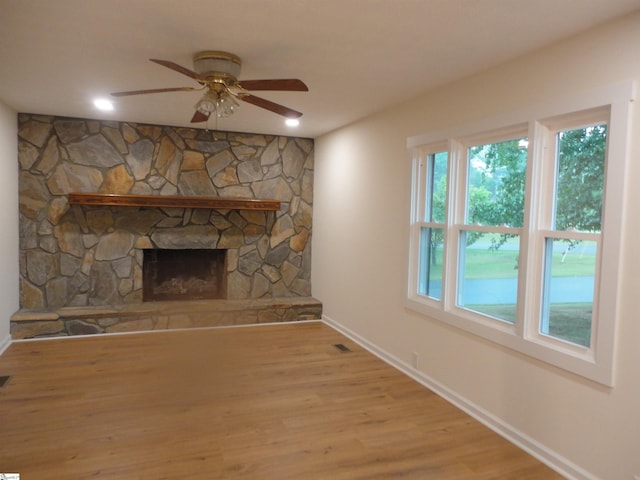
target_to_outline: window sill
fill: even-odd
[[[424,316],[457,328],[519,353],[609,387],[613,386],[613,370],[611,365],[597,363],[592,351],[569,343],[555,341],[542,335],[528,336],[523,337],[516,334],[515,326],[507,323],[491,319],[456,307],[456,314],[427,304],[428,299],[416,298],[406,298],[405,307],[410,310]]]

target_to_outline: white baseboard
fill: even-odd
[[[536,458],[560,474],[571,480],[599,480],[597,477],[507,423],[503,420],[475,404],[444,385],[389,353],[343,325],[327,316],[323,315],[322,319],[324,323],[343,334],[382,360],[407,375],[460,409],[489,428]]]
[[[11,337],[10,335],[6,335],[6,336],[0,339],[0,355],[2,355],[7,348],[11,345],[12,341]]]

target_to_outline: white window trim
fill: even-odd
[[[560,368],[608,386],[613,386],[615,377],[615,327],[619,313],[622,260],[621,255],[624,211],[625,173],[628,162],[630,130],[630,105],[635,97],[635,83],[630,81],[538,104],[527,109],[449,129],[408,138],[407,145],[413,165],[412,182],[411,228],[408,265],[406,307],[434,319],[441,321]],[[426,154],[449,150],[449,190],[449,202],[460,202],[465,196],[450,180],[458,177],[456,170],[466,163],[460,161],[465,145],[482,132],[495,132],[499,135],[525,127],[530,141],[537,142],[537,148],[531,149],[527,168],[542,168],[540,162],[531,158],[532,152],[540,151],[545,139],[545,128],[557,128],[547,119],[560,118],[569,114],[599,108],[609,108],[608,133],[608,144],[603,211],[604,226],[598,239],[601,243],[598,278],[594,300],[594,318],[599,319],[592,327],[592,348],[583,348],[539,334],[536,329],[517,321],[515,325],[497,321],[453,305],[452,296],[445,294],[448,278],[453,278],[451,270],[456,268],[456,261],[448,261],[443,272],[443,295],[440,301],[417,294],[419,227],[415,228],[419,205],[416,199],[425,197],[418,168],[419,158]],[[530,239],[526,227],[520,240],[527,262],[536,261],[534,257],[540,249],[528,248],[529,242],[540,242],[541,231]],[[446,240],[443,246],[445,258],[450,259],[457,255],[457,238]],[[523,268],[520,273],[529,282],[540,282],[539,278],[530,278],[534,269]],[[449,225],[455,224],[453,216],[455,209],[449,205],[446,216]],[[527,173],[528,190],[536,186],[528,184],[541,176]],[[527,211],[541,207],[533,204]],[[533,307],[519,304],[518,309]],[[526,282],[519,282],[523,289]]]

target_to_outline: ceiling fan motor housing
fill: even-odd
[[[237,81],[241,68],[241,59],[235,55],[226,52],[216,51],[202,51],[193,56],[194,71],[204,77],[212,76],[221,77],[230,77],[233,81]]]

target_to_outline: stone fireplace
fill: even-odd
[[[164,300],[148,299],[144,289],[144,253],[151,250],[226,250],[222,288],[225,299],[209,299],[216,304],[201,309],[227,310],[231,302],[241,312],[245,305],[259,305],[264,319],[272,320],[318,318],[321,307],[311,296],[310,276],[313,192],[313,143],[310,139],[168,127],[119,122],[19,114],[18,160],[20,171],[20,310],[12,318],[11,333],[16,338],[172,327],[162,318]],[[69,204],[70,192],[156,196],[181,196],[257,200],[270,199],[279,202],[278,211],[237,209],[83,205]],[[154,312],[151,317],[123,323],[121,316],[139,311]],[[251,323],[256,318],[238,313],[231,323]],[[293,315],[286,304],[305,305]],[[178,302],[173,301],[171,311],[179,313]],[[198,318],[190,323],[203,324]]]
[[[144,249],[143,254],[143,301],[164,301],[187,300],[216,299],[225,299],[227,294],[225,258],[227,250],[221,249]]]

